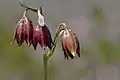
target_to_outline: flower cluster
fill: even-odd
[[[24,40],[26,42],[29,47],[31,45],[31,43],[36,51],[37,44],[39,44],[42,48],[43,49],[45,50],[45,47],[48,47],[50,50],[52,47],[52,45],[53,43],[49,29],[47,27],[44,22],[44,18],[39,9],[37,12],[38,14],[38,23],[37,27],[34,28],[31,20],[28,18],[27,13],[28,9],[27,8],[24,12],[22,17],[18,23],[16,27],[16,29],[14,39],[12,42],[14,42],[16,40],[17,43],[19,47],[23,44]]]
[[[56,47],[53,45],[57,44],[55,42],[56,40],[53,41],[51,35],[50,31],[49,30],[44,21],[44,16],[42,12],[42,10],[41,6],[39,10],[29,8],[29,7],[26,8],[24,12],[22,17],[18,23],[16,27],[15,35],[13,41],[12,41],[13,43],[16,39],[16,41],[19,47],[25,42],[26,42],[28,46],[32,46],[31,45],[34,47],[35,51],[38,44],[43,48],[41,49],[45,50],[46,48],[47,46],[51,51],[52,47]],[[80,57],[80,48],[79,41],[76,35],[72,30],[67,27],[65,23],[61,23],[58,27],[59,27],[57,32],[56,35],[58,35],[54,38],[55,40],[55,38],[60,36],[62,48],[63,49],[65,58],[67,59],[69,58],[74,59],[76,55],[79,57]],[[33,25],[32,21],[28,18],[27,13],[27,11],[30,9],[35,12],[37,12],[38,18],[38,23],[36,27],[33,27]]]

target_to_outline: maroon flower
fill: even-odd
[[[52,42],[53,44],[52,39],[50,33],[50,32],[46,26],[40,27],[41,26],[37,26],[33,33],[33,39],[32,43],[35,50],[36,50],[37,45],[39,42],[39,44],[43,49],[44,51],[46,46],[47,47],[50,49],[52,48]]]
[[[38,25],[34,31],[33,34],[33,39],[32,43],[35,50],[36,50],[37,45],[39,42],[39,44],[42,48],[44,51],[46,46],[47,47],[50,49],[52,48],[52,46],[53,42],[51,36],[51,35],[49,30],[45,24],[44,19],[44,17],[42,13],[42,9],[41,7],[39,11],[38,9]]]
[[[61,23],[63,24],[59,25],[64,27],[60,32],[61,40],[62,46],[62,50],[63,48],[65,58],[69,59],[68,58],[69,56],[72,60],[76,55],[77,54],[80,58],[80,48],[78,38],[77,38],[75,33],[67,27],[66,27],[65,23]]]
[[[16,40],[18,44],[18,46],[21,46],[22,45],[25,40],[28,46],[29,45],[30,45],[32,41],[30,40],[32,40],[33,32],[33,28],[32,21],[28,19],[27,15],[26,14],[27,11],[24,11],[23,17],[21,19],[18,23],[16,28],[14,40],[11,42],[14,42]]]

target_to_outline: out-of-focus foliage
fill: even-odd
[[[92,10],[92,15],[95,22],[99,24],[103,24],[105,21],[105,17],[103,12],[101,8],[97,7],[94,7]]]
[[[88,68],[86,67],[81,69],[80,69],[71,75],[70,76],[69,80],[70,79],[75,80],[79,80],[79,78],[82,78],[88,75]],[[72,77],[73,76],[75,77]]]
[[[98,44],[98,48],[100,52],[104,55],[104,58],[107,63],[119,62],[120,60],[120,48],[118,44],[115,44],[110,41],[106,40],[104,40],[100,41],[100,43]]]

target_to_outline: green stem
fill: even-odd
[[[56,33],[56,34],[53,40],[54,44],[52,48],[47,56],[48,56],[48,59],[53,55],[55,50],[58,39],[59,34],[62,29],[60,31],[61,26],[58,26]]]
[[[47,74],[47,65],[49,58],[53,55],[56,45],[57,41],[57,37],[58,35],[57,33],[54,39],[54,44],[52,48],[48,54],[48,56],[45,52],[43,56],[44,62],[44,75],[45,73],[44,79],[47,80],[48,75]]]
[[[48,54],[44,53],[43,57],[44,61],[43,59],[44,63],[44,70],[45,78],[44,76],[45,80],[47,80],[48,75],[47,71],[47,67],[48,61],[50,58],[54,53],[58,39],[59,32],[62,31],[58,29],[60,29],[60,27],[59,25],[55,36],[53,42],[54,42],[54,46],[53,44],[51,51],[50,49],[50,53],[49,51]]]
[[[37,9],[26,5],[21,2],[21,4],[20,2],[21,7],[25,8],[34,12],[37,12],[39,10]]]
[[[48,56],[45,52],[43,56],[44,62],[44,68],[45,80],[47,80],[48,75],[47,74],[47,65],[48,61],[50,58],[54,53],[56,46],[57,42],[58,38],[57,40],[58,34],[59,32],[57,30],[56,36],[54,38],[54,44],[52,48],[48,54]]]
[[[44,75],[45,73],[44,78],[44,80],[47,80],[48,75],[47,74],[47,68],[48,58],[45,52],[43,56],[44,69]]]
[[[47,56],[48,56],[48,59],[52,56],[55,50],[56,46],[57,41],[56,43],[55,41],[54,45],[50,51]]]

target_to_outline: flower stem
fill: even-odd
[[[54,38],[54,46],[53,44],[52,48],[48,54],[49,55],[45,54],[43,55],[44,63],[44,68],[45,80],[47,80],[48,75],[47,74],[47,65],[48,61],[50,58],[54,53],[56,47],[58,34],[59,34],[58,29],[56,35]]]
[[[60,31],[60,26],[58,26],[56,33],[56,34],[53,40],[54,44],[52,47],[52,48],[47,56],[48,56],[48,59],[53,55],[55,50],[58,39],[58,38]]]
[[[44,80],[47,80],[48,75],[47,74],[47,68],[48,58],[46,54],[46,52],[43,56],[44,69]]]
[[[21,2],[21,4],[20,2],[21,7],[25,8],[34,12],[37,12],[39,10],[37,9],[26,5]]]

